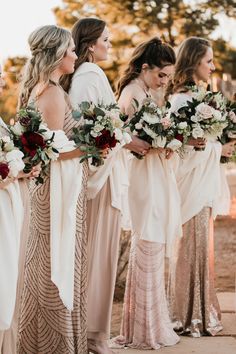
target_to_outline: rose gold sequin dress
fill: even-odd
[[[30,230],[26,260],[24,287],[22,301],[19,332],[18,354],[87,354],[87,329],[86,320],[87,316],[86,311],[87,293],[87,244],[86,221],[86,193],[88,172],[86,164],[83,164],[83,177],[81,191],[77,202],[75,258],[74,306],[74,310],[70,312],[66,309],[59,296],[58,289],[51,280],[50,251],[50,178],[46,178],[44,184],[36,186],[34,183],[31,187],[31,194],[32,210]],[[78,124],[71,116],[69,109],[65,117],[64,130],[68,136],[71,129]]]
[[[211,209],[208,207],[204,207],[201,212],[184,224],[183,229],[183,237],[179,242],[176,257],[172,259],[170,271],[170,279],[168,296],[169,300],[171,317],[175,323],[175,327],[183,333],[190,334],[194,337],[198,337],[202,334],[210,335],[214,335],[222,329],[220,308],[214,287],[214,253],[213,230],[213,221],[211,217]]]

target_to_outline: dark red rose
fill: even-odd
[[[3,180],[6,178],[7,178],[8,175],[10,171],[9,167],[7,163],[0,163],[0,175]]]
[[[44,140],[43,136],[37,133],[33,132],[26,132],[22,134],[21,138],[21,142],[25,151],[32,157],[34,157],[36,153],[38,148],[44,149],[46,146],[45,140]]]
[[[95,142],[96,146],[97,147],[102,150],[109,148],[112,148],[116,146],[116,142],[117,142],[115,138],[115,134],[114,134],[111,136],[109,131],[105,129],[100,133],[102,133],[101,135],[95,138]]]
[[[184,139],[182,134],[176,134],[175,138],[181,142],[183,142]]]

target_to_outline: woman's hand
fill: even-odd
[[[16,178],[12,177],[7,177],[5,180],[0,182],[0,190],[3,189],[5,189],[8,185],[16,180]]]
[[[38,177],[41,171],[41,163],[35,166],[33,166],[32,170],[28,173],[24,173],[23,171],[19,172],[18,176],[16,177],[19,179],[24,178],[28,178],[32,179]]]
[[[151,146],[150,145],[150,144],[144,141],[133,135],[132,136],[132,141],[128,144],[125,145],[125,148],[138,154],[145,156],[148,152]]]
[[[223,145],[222,146],[222,151],[221,156],[228,157],[232,157],[233,153],[235,149],[235,141],[231,141]]]
[[[189,138],[187,144],[188,145],[198,148],[202,149],[205,148],[206,144],[206,139],[202,138],[196,138],[198,139],[193,138]]]

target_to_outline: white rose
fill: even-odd
[[[191,116],[191,121],[195,122],[194,123],[198,122],[198,117],[196,115],[192,115],[194,116]]]
[[[135,125],[135,129],[139,130],[142,129],[143,125],[140,123],[136,123]]]
[[[187,126],[187,122],[181,122],[178,124],[178,128],[182,130],[186,128]]]
[[[100,124],[96,124],[94,128],[93,129],[94,131],[98,133],[104,129],[104,126]]]
[[[10,143],[10,141],[11,141],[9,136],[4,136],[0,139],[5,143]]]
[[[192,97],[197,100],[200,101],[202,101],[206,94],[206,91],[204,87],[200,87],[197,91],[192,93]]]
[[[148,113],[144,112],[143,115],[143,120],[150,124],[154,124],[160,122],[160,119],[158,115],[152,115]]]
[[[4,146],[4,150],[7,152],[8,152],[12,151],[15,147],[14,148],[14,144],[11,140],[10,142],[5,144]]]
[[[194,129],[193,127],[192,134],[193,138],[197,139],[198,138],[203,138],[204,136],[204,131],[203,129],[199,127],[195,127]]]
[[[153,139],[155,139],[157,136],[155,132],[147,126],[143,127],[143,129],[146,133],[148,135]]]
[[[16,177],[17,176],[19,172],[23,170],[25,165],[22,159],[23,159],[24,155],[21,151],[15,149],[11,151],[6,154],[6,160],[8,163],[10,170],[11,175],[14,177]]]
[[[152,147],[156,148],[161,147],[159,148],[164,148],[166,144],[166,137],[158,136],[152,141]]]
[[[213,110],[212,107],[207,104],[203,103],[200,103],[196,108],[196,114],[199,118],[199,120],[209,119],[212,118],[213,114]]]
[[[213,113],[213,115],[216,120],[219,121],[225,120],[225,116],[223,116],[219,110],[215,110],[214,108]]]
[[[174,151],[178,150],[182,145],[182,142],[176,139],[171,140],[167,145],[167,148],[169,148]]]
[[[90,133],[92,137],[96,138],[96,137],[100,134],[94,131],[90,131],[92,132]]]
[[[25,128],[18,122],[16,122],[11,128],[11,129],[15,135],[19,136],[23,134],[25,132]]]

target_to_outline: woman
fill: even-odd
[[[0,281],[0,353],[16,353],[16,340],[19,311],[19,300],[21,287],[22,264],[21,260],[23,256],[24,238],[21,230],[22,226],[26,223],[28,212],[25,202],[25,196],[20,193],[24,190],[26,183],[26,177],[30,178],[37,177],[39,173],[39,166],[35,166],[33,170],[28,174],[20,172],[16,178],[8,178],[0,182],[0,255],[1,262]],[[9,136],[9,132],[7,127],[0,117],[0,138]],[[5,84],[2,74],[2,70],[0,65],[0,95]]]
[[[169,163],[170,151],[165,149],[152,149],[143,160],[133,158],[130,168],[129,202],[133,231],[125,293],[121,331],[121,337],[116,338],[116,342],[140,349],[157,349],[163,346],[170,346],[175,344],[180,340],[172,328],[168,313],[165,291],[164,272],[165,247],[170,255],[176,237],[181,236],[181,225],[178,212],[179,208],[179,197],[174,174]],[[138,101],[140,108],[147,97],[151,98],[150,89],[155,90],[166,85],[174,69],[175,57],[173,49],[156,37],[139,45],[135,50],[124,74],[118,84],[118,90],[119,104],[123,112],[131,118],[134,112],[134,98]]]
[[[111,353],[106,341],[110,336],[110,326],[113,296],[115,284],[121,224],[121,200],[127,183],[121,152],[116,149],[107,158],[104,165],[95,171],[91,167],[88,185],[88,214],[87,218],[88,232],[88,344],[90,350],[100,354],[107,354]],[[64,86],[69,93],[73,106],[78,109],[78,105],[83,101],[89,101],[108,104],[114,103],[115,99],[107,78],[103,71],[96,63],[107,59],[108,51],[111,46],[109,40],[109,34],[104,21],[92,18],[87,18],[77,21],[72,30],[72,36],[75,42],[77,59],[73,76],[67,77]],[[146,152],[147,145],[143,141],[139,145],[133,144],[136,150]]]
[[[86,189],[87,171],[86,164],[80,164],[79,158],[82,154],[79,149],[71,148],[68,140],[65,136],[61,148],[58,162],[52,162],[50,173],[42,185],[31,184],[31,197],[32,207],[31,220],[25,267],[24,289],[22,299],[19,334],[19,353],[68,353],[87,354],[86,323],[86,278],[87,274],[86,227],[85,221],[86,213]],[[44,26],[35,30],[29,37],[29,44],[32,56],[29,60],[25,69],[19,101],[19,106],[23,107],[30,103],[35,105],[42,113],[43,120],[47,123],[49,129],[60,132],[63,138],[63,131],[69,136],[72,128],[76,124],[71,115],[71,109],[68,97],[58,83],[62,75],[72,73],[74,69],[74,64],[77,57],[74,51],[74,44],[69,31],[56,26]]]
[[[217,200],[221,194],[220,155],[228,156],[233,153],[231,145],[227,144],[222,147],[220,143],[213,141],[206,142],[201,139],[192,139],[189,144],[199,147],[205,147],[204,151],[195,151],[190,145],[183,159],[180,159],[177,171],[177,180],[181,198],[181,207],[183,227],[183,237],[180,241],[177,249],[176,256],[171,259],[169,295],[170,309],[172,318],[176,323],[176,328],[197,338],[203,334],[214,335],[222,329],[220,310],[214,287],[214,255],[213,232],[213,219],[217,214]],[[173,94],[170,100],[172,112],[179,109],[187,100],[191,100],[191,85],[199,85],[202,81],[207,82],[215,68],[213,61],[213,52],[209,42],[203,38],[190,37],[181,44],[178,54],[174,77],[169,89]]]

